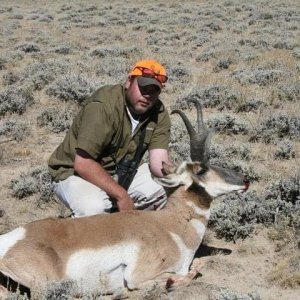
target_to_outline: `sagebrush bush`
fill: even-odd
[[[244,239],[252,233],[256,224],[261,224],[268,226],[282,221],[286,222],[288,219],[288,225],[293,226],[296,230],[300,230],[300,176],[298,174],[287,179],[283,179],[276,183],[270,185],[263,194],[259,196],[255,191],[249,191],[244,194],[239,195],[235,194],[228,195],[219,205],[212,209],[209,225],[215,230],[218,237],[228,240],[235,240],[240,238]]]
[[[286,78],[289,74],[288,72],[283,70],[277,69],[265,69],[257,68],[259,69],[249,70],[239,70],[232,73],[233,78],[237,79],[241,84],[257,84],[261,86],[264,86],[273,83],[275,83]]]
[[[26,43],[18,45],[17,45],[15,49],[18,50],[23,51],[25,53],[40,52],[40,48],[37,44],[33,43]]]
[[[39,194],[41,200],[47,202],[51,200],[53,196],[51,177],[46,167],[42,166],[43,167],[38,167],[25,173],[21,173],[21,174],[17,179],[13,179],[10,184],[10,188],[12,191],[12,195],[17,198],[21,199],[34,194]]]
[[[48,60],[48,61],[35,63],[35,64],[28,65],[25,69],[23,73],[23,77],[25,81],[29,83],[33,88],[33,89],[40,90],[53,81],[60,75],[66,74],[69,68],[67,63],[63,61]]]
[[[9,295],[4,299],[7,300],[28,300],[31,298],[28,298],[28,296],[26,294],[24,295],[19,292],[15,292],[17,293],[9,293]]]
[[[256,221],[256,216],[257,204],[261,201],[256,193],[252,191],[250,191],[240,196],[240,195],[233,194],[226,196],[226,199],[216,207],[211,210],[211,215],[209,221],[209,226],[213,228],[219,238],[223,238],[227,240],[236,240],[240,238],[246,238],[253,232]]]
[[[5,69],[5,65],[7,62],[6,58],[1,56],[0,57],[0,70],[4,70]]]
[[[208,48],[195,58],[196,62],[206,62],[210,60],[210,59],[217,58],[216,50],[214,49]]]
[[[18,88],[10,86],[4,90],[0,93],[0,116],[3,116],[8,113],[13,113],[22,114],[26,111],[27,107],[33,103],[34,99],[32,93],[29,89]]]
[[[12,119],[10,119],[3,122],[0,122],[0,136],[3,135],[7,137],[12,138],[17,141],[20,141],[27,137],[30,133],[30,128],[28,124],[22,120]]]
[[[225,70],[229,68],[229,67],[233,62],[234,61],[230,58],[226,58],[228,59],[223,59],[219,60],[213,70],[215,71],[213,72],[220,72],[221,70]]]
[[[257,111],[259,108],[265,105],[263,101],[258,99],[250,99],[243,102],[244,103],[239,103],[236,107],[235,111],[236,113],[243,112]]]
[[[132,56],[139,56],[140,52],[140,50],[138,47],[134,46],[130,47],[115,46],[111,46],[109,47],[104,47],[98,48],[94,50],[90,53],[91,56],[95,56],[100,58],[109,57],[117,57],[132,58]]]
[[[288,224],[292,226],[297,230],[300,230],[300,172],[288,178],[279,180],[280,181],[270,184],[266,189],[264,195],[265,200],[268,204],[276,209],[276,219],[279,220],[281,219],[288,220]]]
[[[172,65],[166,69],[168,69],[168,72],[169,80],[173,82],[176,81],[184,82],[188,82],[191,78],[191,73],[186,67],[179,65]]]
[[[250,159],[251,155],[251,151],[248,144],[231,145],[227,146],[223,145],[215,145],[217,144],[210,146],[210,159],[215,159],[217,158],[223,160],[231,160],[232,158],[237,159],[241,159],[247,161]]]
[[[80,49],[77,49],[79,48],[72,46],[74,45],[68,44],[63,44],[56,46],[49,50],[52,52],[59,54],[67,55],[68,54],[72,54]]]
[[[213,117],[207,121],[208,126],[213,128],[217,131],[224,134],[247,134],[249,131],[249,124],[241,118],[240,117],[228,114],[218,114]]]
[[[16,74],[11,71],[8,72],[3,74],[2,79],[3,85],[5,85],[5,86],[14,84],[20,80],[20,77]]]
[[[256,291],[245,294],[227,289],[228,288],[221,288],[209,295],[209,300],[260,300],[262,299],[258,293]]]
[[[300,173],[299,173],[289,177],[291,178],[282,179],[266,188],[265,195],[266,200],[270,199],[279,199],[286,202],[290,202],[293,204],[295,204],[300,201]]]
[[[37,122],[39,126],[47,126],[52,132],[57,133],[62,132],[70,128],[74,115],[73,111],[67,108],[63,109],[53,108],[49,108],[51,109],[44,110],[37,118]]]
[[[172,160],[176,163],[178,163],[184,160],[189,160],[190,158],[190,142],[189,137],[186,130],[182,124],[176,124],[174,121],[171,128],[170,142],[169,147],[170,147]]]
[[[241,97],[240,93],[227,87],[220,85],[210,85],[204,88],[194,87],[191,91],[177,99],[175,105],[172,106],[172,109],[186,109],[192,105],[187,102],[190,100],[196,100],[200,102],[204,107],[211,107],[211,108],[215,107],[219,110],[228,109],[234,109],[238,103],[238,99]]]
[[[294,158],[295,158],[295,150],[293,144],[288,140],[284,140],[286,141],[282,141],[277,144],[277,148],[274,155],[274,158],[279,160],[280,159],[284,159],[288,160]]]
[[[275,141],[279,138],[289,138],[293,140],[300,140],[300,117],[292,117],[287,114],[283,112],[279,112],[266,117],[258,126],[251,135],[249,139],[251,141],[262,141],[265,143],[270,143]]]
[[[53,96],[61,100],[68,101],[74,101],[80,104],[85,100],[95,91],[98,86],[98,84],[87,76],[83,75],[69,74],[71,75],[66,75],[56,80],[52,83],[49,86],[46,90],[46,92],[49,96]]]
[[[300,83],[298,80],[297,82],[287,83],[283,85],[280,85],[277,89],[277,93],[279,100],[284,101],[289,101],[293,102],[295,101],[299,101],[300,97]]]
[[[64,281],[62,282],[52,283],[48,285],[42,296],[42,300],[54,300],[58,299],[61,300],[72,300],[75,298],[71,295],[74,293],[74,289],[76,289],[76,285],[74,282],[70,281]]]
[[[109,78],[110,76],[110,83],[111,85],[113,81],[118,82],[124,82],[128,75],[128,68],[130,64],[126,58],[120,57],[116,57],[112,59],[101,60],[101,62],[96,65],[96,75],[104,78],[108,76]]]

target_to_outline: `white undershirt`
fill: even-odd
[[[127,108],[129,107],[126,107],[128,114],[129,115],[132,126],[132,136],[134,132],[139,123],[139,120],[134,119],[131,114],[129,109]]]

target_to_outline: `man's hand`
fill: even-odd
[[[133,210],[135,209],[132,198],[127,194],[127,196],[119,199],[118,201],[117,199],[117,204],[119,211]]]
[[[85,151],[78,149],[75,158],[74,168],[77,173],[83,178],[88,181],[97,186],[108,194],[111,198],[115,199],[118,207],[119,211],[132,210],[135,208],[133,204],[133,200],[128,194],[126,190],[116,182],[106,170],[87,153]]]
[[[172,166],[173,166],[173,162],[170,160],[168,151],[164,149],[153,149],[149,151],[149,165],[152,176],[153,175],[157,177],[162,177],[165,175],[162,171],[163,167],[162,163],[165,162],[167,165]]]

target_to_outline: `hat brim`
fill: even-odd
[[[154,85],[158,87],[160,91],[162,87],[162,86],[159,81],[154,78],[149,77],[137,76],[137,79],[138,85],[144,87],[150,85]]]

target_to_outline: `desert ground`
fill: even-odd
[[[62,140],[74,117],[86,99],[98,88],[104,85],[124,82],[128,72],[136,61],[143,58],[153,58],[165,65],[169,75],[169,80],[160,97],[170,112],[174,108],[181,108],[196,125],[196,112],[187,100],[195,99],[202,102],[205,122],[216,131],[212,141],[210,157],[212,163],[235,169],[245,175],[252,182],[249,189],[244,195],[223,197],[214,201],[209,225],[204,241],[196,255],[207,261],[203,270],[190,286],[169,292],[156,288],[132,292],[130,299],[141,299],[280,300],[300,300],[300,39],[300,3],[296,0],[279,1],[255,0],[249,2],[244,0],[154,1],[70,1],[58,0],[50,1],[0,0],[0,234],[29,222],[48,217],[65,217],[70,213],[54,197],[47,168],[47,159]],[[176,115],[171,115],[172,126],[170,147],[173,161],[178,162],[189,159],[189,141],[182,123]],[[69,286],[57,285],[42,293],[35,290],[31,299],[73,299]],[[27,299],[17,291],[7,299]],[[100,296],[96,299],[109,299],[111,296]],[[86,295],[81,299],[93,299],[91,295]]]

